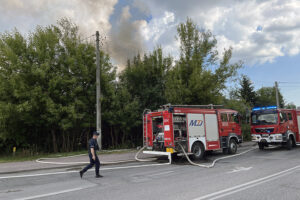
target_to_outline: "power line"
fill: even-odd
[[[254,83],[269,83],[269,81],[255,81],[250,79],[251,82]]]
[[[278,83],[289,84],[291,83],[300,84],[300,81],[278,81]],[[259,83],[270,83],[274,84],[274,82],[272,81],[254,81],[252,82]]]
[[[300,82],[278,82],[281,84],[300,84]]]
[[[292,85],[294,86],[280,86],[281,89],[282,87],[285,88],[300,88],[299,86],[298,86]]]

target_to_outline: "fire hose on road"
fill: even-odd
[[[136,153],[135,158],[136,161],[144,162],[148,162],[152,161],[157,160],[156,158],[144,159],[140,159],[139,160],[138,155],[147,147],[145,146],[143,147]]]
[[[257,148],[252,148],[241,153],[227,156],[220,158],[215,159],[210,165],[199,164],[194,162],[191,160],[181,144],[179,144],[185,156],[189,163],[195,166],[207,168],[211,168],[214,167],[215,163],[221,160],[238,156],[245,154],[255,149]],[[51,161],[58,158],[40,158],[36,160],[36,162],[41,163],[47,164],[62,165],[67,165],[82,164],[86,164],[90,162],[63,162]],[[135,158],[136,161],[145,162],[149,162],[157,160],[157,158],[142,159],[138,158],[139,154],[147,147],[145,146],[144,146],[136,153]],[[130,161],[135,161],[133,160],[123,160],[125,161],[106,162],[102,162],[102,164],[117,164],[124,163]],[[85,154],[79,154],[81,155],[70,156],[64,157],[67,158],[75,157],[85,155],[87,154]],[[168,163],[171,163],[171,159],[170,162]]]
[[[179,143],[180,146],[183,152],[189,163],[195,166],[207,168],[211,168],[214,167],[216,162],[221,160],[234,157],[242,155],[247,153],[255,149],[257,148],[252,148],[243,152],[240,152],[242,153],[227,156],[215,159],[210,165],[199,164],[192,161],[191,160],[184,149],[184,147]]]
[[[184,149],[184,148],[179,142],[179,145],[181,148],[183,152],[183,153],[190,164],[196,166],[206,168],[211,168],[215,166],[216,162],[226,159],[238,156],[245,154],[256,149],[255,147],[252,148],[237,154],[227,156],[215,159],[211,164],[207,165],[203,164],[199,164],[194,162],[190,159],[188,155]],[[138,156],[146,147],[146,145],[139,150],[135,156],[135,158],[137,161],[144,162],[148,162],[156,160],[155,158],[153,159],[139,159]]]

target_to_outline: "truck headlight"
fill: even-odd
[[[252,140],[256,140],[256,138],[257,140],[256,135],[252,135]]]

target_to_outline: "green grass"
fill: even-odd
[[[47,153],[49,154],[44,153],[32,155],[25,155],[18,151],[14,157],[12,154],[11,152],[10,155],[0,155],[0,163],[15,162],[31,161],[35,160],[39,158],[56,158],[70,156],[78,155],[83,154],[87,154],[87,150],[83,150],[81,151],[70,152],[52,153]],[[100,151],[100,155],[105,154],[118,154],[132,152],[137,151],[134,149],[126,149],[122,150],[122,149],[117,151],[111,150]]]

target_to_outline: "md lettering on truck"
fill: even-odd
[[[189,126],[202,126],[203,125],[203,121],[201,120],[191,120]]]

